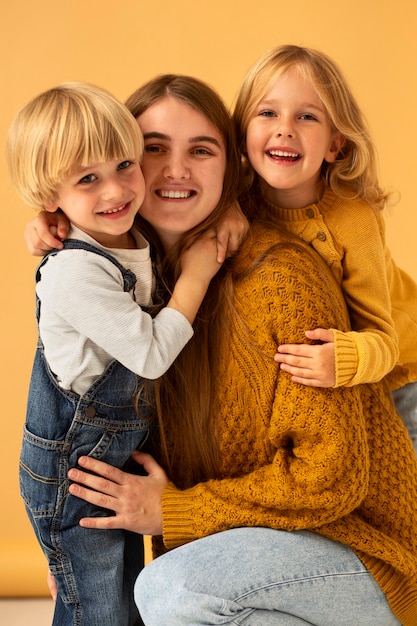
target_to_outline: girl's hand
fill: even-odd
[[[86,528],[107,529],[123,529],[147,535],[162,535],[162,493],[168,481],[166,474],[151,455],[136,451],[132,455],[132,459],[143,466],[148,476],[133,475],[90,457],[82,456],[79,460],[79,465],[92,474],[75,468],[69,470],[68,477],[75,483],[70,485],[69,491],[73,495],[99,507],[107,508],[115,512],[114,516],[104,517],[84,518],[80,520],[80,525]]]
[[[335,383],[335,356],[333,335],[331,331],[319,328],[305,333],[310,340],[318,342],[312,345],[310,344],[287,344],[278,346],[278,353],[275,354],[274,360],[280,364],[280,369],[291,374],[293,382],[314,387],[333,387]]]
[[[65,239],[69,231],[69,221],[62,211],[51,212],[43,211],[27,223],[24,233],[24,238],[30,254],[37,256],[43,256],[52,249],[60,249],[63,247],[62,240]]]
[[[237,250],[248,231],[249,227],[248,221],[241,210],[239,203],[237,201],[230,206],[218,226],[216,235],[217,239],[217,261],[222,264],[227,256],[231,256]]]

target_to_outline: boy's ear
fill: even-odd
[[[340,150],[344,146],[346,142],[346,138],[338,131],[336,131],[333,136],[328,150],[325,156],[324,160],[329,163],[331,163],[335,161]]]
[[[44,210],[48,212],[56,212],[59,208],[58,202],[54,201],[44,206]]]

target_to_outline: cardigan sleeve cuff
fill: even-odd
[[[332,329],[335,346],[335,358],[336,378],[334,387],[347,386],[351,383],[357,372],[358,366],[358,357],[357,348],[351,334],[347,334],[336,329]]]
[[[182,491],[176,488],[173,483],[168,483],[165,488],[162,495],[163,535],[164,544],[168,550],[196,539],[197,535],[193,531],[193,517],[192,512],[195,507],[195,496],[191,495],[192,490]]]

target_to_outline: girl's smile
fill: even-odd
[[[249,161],[261,179],[261,185],[267,198],[272,202],[284,208],[299,208],[317,201],[320,188],[320,172],[323,161],[333,162],[340,148],[341,136],[333,130],[324,107],[312,85],[296,69],[288,71],[277,78],[270,89],[258,104],[249,122],[246,135],[246,144]]]

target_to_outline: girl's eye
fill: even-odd
[[[313,115],[308,113],[301,115],[300,118],[301,120],[305,120],[309,121],[312,120],[314,121],[318,119]]]
[[[129,160],[125,160],[118,165],[118,169],[121,170],[129,168],[132,164],[132,161]]]
[[[79,184],[87,184],[95,181],[97,178],[94,174],[90,174],[85,176],[81,179],[80,178]]]
[[[275,117],[276,115],[273,111],[269,110],[262,110],[264,111],[260,111],[258,115],[260,116],[267,117]]]

